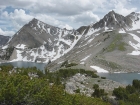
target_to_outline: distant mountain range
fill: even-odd
[[[87,26],[82,26],[76,30],[72,30],[62,29],[61,28],[49,25],[36,19],[31,20],[28,24],[24,25],[11,39],[2,49],[3,53],[8,48],[14,48],[10,54],[9,61],[21,61],[42,62],[46,63],[51,62],[47,67],[51,70],[55,70],[60,68],[61,64],[66,61],[73,62],[77,63],[78,65],[74,67],[78,67],[89,69],[97,69],[98,67],[106,69],[110,72],[128,72],[139,71],[140,65],[139,66],[140,59],[139,55],[140,55],[140,18],[140,14],[133,12],[125,17],[112,11],[108,13],[102,19],[94,24],[91,24]]]
[[[11,36],[8,36],[0,35],[0,46],[3,46],[9,41],[10,37]]]

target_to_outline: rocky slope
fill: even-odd
[[[84,33],[81,38],[76,45],[72,50],[62,57],[58,59],[51,64],[48,65],[48,69],[53,70],[51,71],[55,70],[61,66],[58,65],[61,65],[64,61],[69,60],[69,62],[74,62],[79,64],[74,68],[83,68],[92,70],[96,70],[99,72],[140,72],[139,67],[140,69],[139,61],[140,63],[140,57],[139,59],[140,51],[140,30],[138,26],[140,25],[139,22],[139,14],[134,12],[129,15],[125,17],[116,13],[113,11],[111,11],[102,19],[98,22],[94,24],[87,26],[80,27],[78,30],[79,32]]]
[[[106,93],[107,91],[108,95],[110,93],[115,89],[113,88],[118,88],[119,86],[124,87],[126,86],[122,84],[111,80],[98,78],[92,78],[88,76],[86,76],[83,74],[77,73],[77,74],[69,78],[66,82],[65,90],[69,93],[74,94],[75,92],[75,90],[79,89],[81,94],[88,95],[86,96],[91,96],[91,95],[94,91],[93,86],[94,84],[98,84],[100,89],[104,89]]]

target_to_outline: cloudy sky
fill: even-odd
[[[36,18],[48,24],[57,26],[62,28],[66,27],[68,28],[72,28],[76,29],[83,25],[88,25],[92,23],[96,22],[102,18],[106,14],[111,10],[113,10],[116,12],[125,16],[134,11],[135,12],[139,12],[140,10],[140,0],[0,0],[0,34],[3,35],[12,35],[17,31],[25,24],[29,22],[32,18]]]

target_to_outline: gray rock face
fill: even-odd
[[[140,62],[139,55],[140,57],[140,50],[139,46],[140,42],[140,28],[140,24],[139,17],[140,17],[139,13],[134,13],[134,12],[129,15],[125,17],[116,13],[113,11],[111,11],[102,19],[98,22],[94,24],[87,26],[80,27],[77,31],[81,32],[79,33],[84,33],[78,42],[72,50],[60,58],[55,61],[50,65],[49,64],[48,67],[51,71],[58,69],[59,65],[63,61],[69,60],[71,62],[75,62],[80,64],[73,68],[82,68],[90,70],[98,70],[96,69],[91,68],[91,66],[95,66],[106,70],[110,72],[140,72],[139,67],[140,69],[140,66],[138,62]],[[51,65],[57,65],[56,67],[54,66],[52,67]]]
[[[108,93],[114,90],[114,88],[116,88],[120,86],[123,87],[124,87],[126,86],[122,84],[111,80],[98,78],[94,78],[87,76],[86,76],[83,74],[78,73],[78,74],[75,75],[71,77],[66,81],[65,90],[69,93],[74,94],[75,92],[75,90],[79,89],[81,94],[84,95],[91,96],[94,91],[93,85],[96,84],[98,84],[100,89],[103,89]]]
[[[29,61],[37,61],[40,59],[39,63],[40,62],[44,62],[44,61],[48,62],[49,60],[53,60],[58,58],[68,52],[75,43],[76,45],[76,43],[80,37],[80,33],[79,32],[75,30],[71,30],[63,29],[53,26],[47,24],[34,18],[33,20],[32,20],[27,24],[22,27],[12,38],[9,43],[8,42],[9,47],[15,47],[15,53],[18,52],[19,52],[16,57],[14,53],[10,60],[16,59],[18,62],[18,60]],[[21,56],[19,60],[19,57],[17,56]]]
[[[76,30],[78,31],[78,32],[82,34],[82,33],[86,33],[88,32],[84,32],[90,27],[88,26],[82,26]]]
[[[52,40],[55,38],[50,36],[56,34],[57,28],[54,27],[46,24],[36,19],[33,19],[33,20],[29,22],[29,23],[25,25],[17,32],[9,43],[10,46],[15,46],[19,44],[24,44],[30,48],[36,48],[41,46],[44,42],[44,41],[48,43],[49,43],[48,39],[50,38],[50,41],[52,38]]]
[[[131,25],[131,20],[130,19],[118,14],[113,11],[109,12],[107,15],[106,14],[102,20],[101,18],[101,20],[92,26],[96,29],[97,28],[101,28],[105,26],[106,27],[113,29],[117,29],[124,28],[124,29],[128,27],[128,29]]]
[[[10,38],[10,36],[6,36],[0,35],[0,46],[4,46],[9,40]]]
[[[74,91],[78,89],[80,89],[80,93],[88,96],[92,96],[90,95],[95,91],[93,89],[86,86],[86,81],[91,77],[86,77],[86,76],[79,73],[75,75],[68,80],[67,79],[66,86],[65,90],[69,93],[74,94],[75,92]]]
[[[139,18],[140,14],[138,13],[133,12],[127,16],[125,17],[128,18],[135,21],[135,22],[139,21]]]

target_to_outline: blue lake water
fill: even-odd
[[[10,64],[14,66],[15,67],[19,67],[20,68],[25,67],[23,68],[34,67],[38,67],[36,68],[40,70],[44,70],[44,69],[47,64],[46,63],[42,63],[28,62],[19,61],[17,62],[12,62],[4,63],[0,64],[1,65],[6,65]]]
[[[120,83],[128,85],[128,84],[132,84],[132,81],[135,79],[139,79],[140,81],[140,74],[136,73],[98,73],[98,75],[102,77],[107,77],[105,78],[110,79],[114,81],[120,82]],[[36,68],[43,71],[45,67],[47,64],[45,63],[39,63],[29,62],[17,61],[19,62],[14,62],[4,63],[0,64],[1,65],[6,65],[10,64],[14,66],[15,67],[20,67],[18,68],[25,67],[23,68],[34,67],[38,67]]]
[[[121,83],[124,84],[129,85],[127,84],[132,84],[132,82],[135,78],[136,79],[140,80],[140,74],[138,73],[98,73],[99,76],[106,77],[108,79],[110,79]]]

